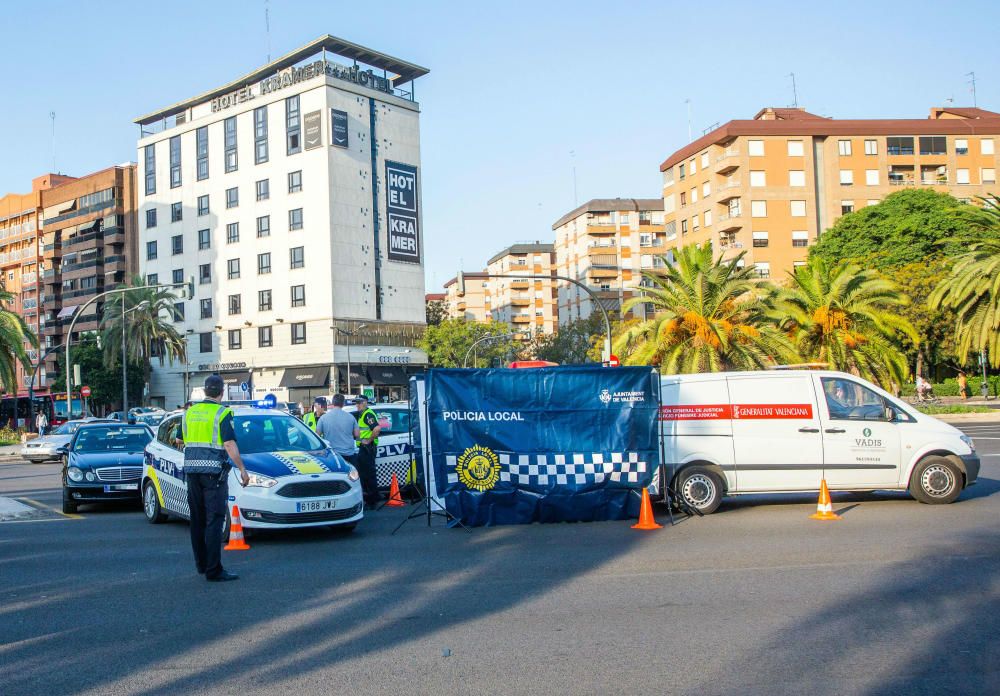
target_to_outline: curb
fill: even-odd
[[[996,413],[979,413],[957,414],[946,414],[934,415],[933,417],[944,422],[949,423],[989,422],[993,422],[1000,425],[1000,412]]]

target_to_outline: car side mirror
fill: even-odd
[[[887,422],[894,422],[896,419],[896,412],[894,408],[890,406],[886,406],[884,409],[884,417]]]

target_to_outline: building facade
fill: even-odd
[[[465,290],[464,295],[460,295],[456,277],[444,283],[445,295],[445,305],[448,318],[460,319],[484,323],[492,321],[492,296],[491,283],[486,274],[482,272],[467,272],[463,274]]]
[[[555,274],[579,280],[589,288],[609,313],[620,315],[623,303],[635,295],[642,282],[642,271],[655,269],[665,264],[664,255],[670,251],[665,231],[663,199],[616,198],[591,200],[563,216],[552,226],[555,233]],[[589,317],[597,309],[590,294],[573,284],[559,280],[557,284],[557,316],[560,324]],[[628,312],[630,316],[645,317],[647,310],[646,306],[639,306]]]
[[[809,246],[842,215],[875,203],[902,187],[930,187],[967,201],[996,191],[997,152],[996,141],[1000,139],[1000,114],[976,108],[932,108],[928,119],[840,120],[821,117],[797,108],[765,108],[751,120],[732,120],[669,156],[662,164],[666,234],[671,247],[710,242],[725,259],[745,253],[740,264],[753,264],[760,276],[780,278],[806,260]]]
[[[485,272],[489,275],[513,275],[536,276],[532,278],[490,278],[490,312],[492,320],[509,324],[515,334],[526,340],[536,335],[554,333],[558,325],[558,314],[556,304],[556,281],[551,277],[555,272],[555,260],[554,245],[536,242],[515,244],[501,251],[489,259]]]
[[[195,298],[179,303],[177,328],[188,340],[188,365],[155,366],[151,389],[152,403],[179,404],[209,373],[219,373],[230,385],[230,398],[256,398],[272,392],[281,400],[309,401],[313,396],[368,385],[382,399],[405,389],[409,369],[426,365],[426,356],[416,346],[424,326],[424,276],[420,194],[419,108],[412,85],[427,69],[327,35],[224,86],[135,120],[142,132],[138,143],[140,266],[148,280],[168,284],[194,279]]]

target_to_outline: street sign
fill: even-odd
[[[82,386],[80,392],[83,397],[90,397],[91,395],[91,388],[88,386]]]
[[[246,382],[241,382],[239,386],[240,386],[240,390],[244,392],[249,392],[250,388],[249,389],[249,384]]]
[[[608,366],[613,367],[619,367],[621,363],[617,355],[611,354],[608,361]]]

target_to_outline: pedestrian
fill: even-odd
[[[303,419],[306,425],[315,432],[317,428],[318,421],[326,411],[327,407],[327,399],[322,396],[315,398],[312,411],[305,415],[304,419]]]
[[[329,410],[318,420],[316,433],[329,444],[331,449],[350,463],[356,465],[358,448],[357,441],[360,437],[360,431],[358,423],[352,415],[343,411],[345,400],[344,394],[335,394],[331,400]]]
[[[356,414],[359,430],[357,464],[363,491],[365,502],[368,506],[373,506],[379,502],[380,496],[378,489],[375,465],[378,441],[378,436],[381,430],[376,413],[370,408],[368,397],[363,394],[356,397]]]
[[[967,377],[964,371],[960,370],[957,379],[959,391],[959,396],[963,399],[969,399],[969,390]]]
[[[44,411],[39,411],[39,412],[36,418],[36,423],[35,423],[37,430],[39,436],[45,436],[48,426],[48,420],[46,415]]]
[[[221,564],[222,536],[228,498],[228,478],[231,460],[239,468],[241,485],[245,487],[249,482],[249,477],[242,460],[236,441],[232,411],[219,403],[226,385],[219,375],[209,375],[204,384],[205,400],[191,405],[185,412],[182,419],[182,438],[184,442],[184,468],[190,516],[190,533],[197,571],[213,582],[236,580],[238,576],[226,571]]]

